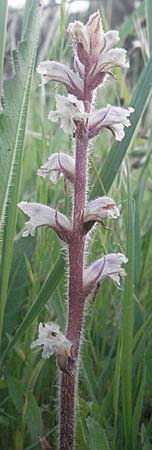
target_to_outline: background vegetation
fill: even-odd
[[[35,67],[39,60],[50,59],[72,63],[70,42],[66,32],[67,24],[74,18],[86,21],[91,11],[100,9],[105,29],[115,27],[120,29],[120,46],[127,48],[130,67],[126,74],[116,70],[117,79],[106,83],[103,88],[98,90],[97,105],[102,106],[108,103],[135,106],[135,113],[131,116],[132,127],[128,128],[123,142],[114,144],[110,134],[105,130],[90,150],[90,183],[88,195],[93,198],[107,192],[121,205],[121,217],[112,227],[112,232],[96,228],[87,261],[99,258],[105,253],[121,251],[128,255],[127,276],[125,283],[118,291],[111,281],[103,281],[95,303],[88,306],[82,349],[77,406],[78,417],[76,450],[152,450],[152,305],[151,282],[152,247],[152,169],[151,165],[152,139],[151,123],[152,113],[150,93],[152,82],[152,57],[150,53],[152,46],[152,0],[138,2],[115,0],[86,2],[87,7],[82,13],[69,10],[76,2],[63,0],[58,6],[52,0],[42,13],[40,2],[36,0],[27,0],[24,12],[9,11],[8,22],[8,33],[6,37],[7,1],[1,0],[0,29],[0,77],[4,68],[4,91],[1,84],[0,147],[1,274],[0,332],[1,342],[0,375],[0,450],[21,450],[40,449],[37,435],[44,434],[55,450],[56,446],[58,371],[53,357],[46,361],[42,360],[40,352],[34,354],[30,349],[30,343],[34,339],[39,321],[57,321],[64,332],[66,312],[66,265],[60,243],[52,231],[39,229],[36,238],[21,238],[21,232],[25,219],[21,213],[16,211],[17,200],[38,201],[53,206],[57,205],[69,216],[71,203],[71,191],[69,185],[66,194],[62,178],[57,186],[36,176],[36,171],[51,153],[65,149],[72,153],[72,140],[65,136],[60,128],[47,120],[47,112],[54,107],[55,92],[64,92],[55,83],[48,87],[40,87],[38,77],[35,73]],[[13,65],[11,53],[14,46],[20,46],[13,53]]]

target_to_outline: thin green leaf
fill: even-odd
[[[132,423],[132,441],[133,449],[136,450],[137,441],[139,426],[141,415],[143,401],[145,386],[145,377],[146,371],[144,367],[143,369],[141,378],[141,382],[137,398],[134,411]]]
[[[150,148],[144,165],[142,169],[137,187],[135,197],[135,213],[134,234],[136,238],[134,242],[135,248],[135,255],[134,262],[135,260],[134,273],[135,292],[137,296],[137,290],[140,289],[141,284],[141,280],[143,280],[144,267],[141,271],[141,215],[143,200],[144,195],[145,191],[145,187],[147,179],[147,171],[151,158],[152,150],[151,139],[150,141]],[[144,264],[145,264],[147,259],[145,253],[145,258],[143,258]],[[149,243],[149,251],[150,249],[150,241]]]
[[[3,108],[1,102],[2,97],[3,93],[3,72],[4,54],[5,50],[6,32],[7,19],[8,9],[8,0],[0,0],[0,114],[3,110]]]
[[[99,423],[89,416],[87,419],[87,424],[89,437],[88,442],[88,449],[91,450],[109,450],[109,446],[107,438],[105,432],[99,424]]]
[[[133,342],[133,350],[135,351],[137,346],[141,344],[141,341],[145,339],[145,333],[147,334],[150,327],[151,329],[152,317],[152,312],[145,320],[143,324],[141,325],[140,329],[139,329],[134,337]]]
[[[113,398],[114,406],[114,413],[115,417],[114,424],[114,429],[113,446],[113,450],[115,447],[115,443],[117,431],[117,427],[118,409],[119,392],[120,386],[121,366],[122,352],[121,340],[121,336],[119,337],[117,353],[116,358],[115,372],[114,379],[114,394]]]
[[[24,398],[26,391],[26,386],[22,381],[15,378],[11,376],[7,378],[8,388],[10,397],[16,408],[20,413],[22,410],[25,398]]]
[[[41,413],[40,409],[32,392],[29,392],[28,397],[27,395],[26,409],[24,419],[25,417],[25,422],[31,435],[33,442],[38,438],[36,437],[42,433],[42,426]]]
[[[133,333],[133,294],[134,272],[134,232],[133,209],[131,191],[130,179],[129,174],[129,168],[128,171],[128,185],[127,226],[127,252],[128,262],[126,272],[127,270],[127,274],[123,299],[122,314],[122,391],[123,413],[124,430],[125,442],[125,448],[129,450],[130,446],[131,438],[132,412],[132,355]]]
[[[149,48],[150,51],[152,51],[152,1],[150,0],[145,0],[145,6],[146,16],[148,32]]]

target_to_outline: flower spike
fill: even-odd
[[[40,169],[38,169],[37,174],[42,177],[46,177],[48,174],[50,179],[53,183],[56,183],[61,175],[63,175],[65,179],[69,180],[72,184],[74,182],[75,172],[75,166],[74,159],[70,156],[61,152],[59,153],[55,153],[51,155],[43,166],[42,165]]]
[[[115,219],[119,217],[119,210],[114,200],[106,196],[100,197],[87,203],[87,186],[89,139],[94,138],[105,128],[109,129],[117,141],[121,141],[125,133],[125,127],[130,127],[130,115],[133,111],[133,107],[126,109],[109,105],[97,110],[93,107],[94,91],[109,75],[115,78],[112,70],[116,67],[127,68],[129,65],[126,58],[126,50],[122,48],[115,48],[119,41],[119,31],[112,30],[105,33],[102,24],[99,11],[90,15],[86,25],[79,21],[75,21],[68,25],[68,30],[71,36],[74,54],[74,71],[64,64],[57,63],[53,61],[45,61],[40,63],[37,70],[41,77],[44,84],[51,81],[61,82],[67,88],[67,95],[56,95],[56,109],[49,112],[48,118],[55,123],[59,121],[61,127],[65,133],[70,134],[75,138],[74,159],[61,152],[51,155],[48,160],[38,171],[38,175],[43,177],[48,176],[56,182],[63,174],[66,192],[66,179],[73,183],[72,212],[72,223],[56,209],[35,203],[22,202],[18,205],[30,218],[24,231],[24,236],[29,233],[34,234],[37,227],[45,225],[53,228],[61,239],[68,243],[68,292],[67,329],[66,338],[60,331],[59,326],[53,323],[40,324],[38,337],[32,344],[30,348],[43,347],[42,358],[49,358],[51,354],[56,353],[56,359],[59,367],[65,374],[61,377],[60,392],[60,432],[58,448],[64,450],[72,450],[75,445],[75,427],[76,393],[79,365],[80,346],[85,314],[85,302],[88,295],[92,293],[94,301],[102,279],[109,278],[119,286],[121,277],[125,277],[126,273],[123,264],[127,263],[127,257],[122,253],[112,253],[104,256],[86,267],[85,261],[87,242],[87,234],[96,222],[108,229],[104,223],[105,219]]]

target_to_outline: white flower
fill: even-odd
[[[38,175],[42,177],[47,177],[45,176],[49,175],[51,181],[55,183],[56,183],[61,174],[62,175],[63,175],[65,179],[67,179],[72,182],[74,181],[75,173],[75,166],[74,159],[70,156],[61,152],[59,153],[55,153],[50,156],[46,162],[37,172]]]
[[[78,122],[86,120],[87,116],[87,115],[84,110],[84,103],[76,98],[74,95],[69,94],[67,97],[56,94],[56,111],[50,111],[48,117],[50,121],[57,122],[59,118],[61,121],[61,128],[65,131],[63,132],[73,134],[76,130],[76,122]]]
[[[88,125],[89,131],[89,136],[90,138],[95,136],[99,133],[102,128],[106,128],[110,130],[117,140],[120,141],[122,140],[125,134],[124,129],[125,126],[128,127],[131,125],[130,120],[127,118],[131,115],[130,114],[134,112],[134,109],[130,107],[127,109],[125,109],[121,107],[117,107],[109,105],[106,107],[98,110],[90,114]]]
[[[67,66],[63,64],[53,61],[42,61],[37,68],[37,72],[42,76],[42,80],[43,84],[45,84],[52,81],[57,81],[63,83],[71,93],[77,95],[78,98],[83,96],[83,80],[76,74]]]
[[[96,199],[88,203],[88,204],[84,209],[82,213],[82,219],[83,223],[91,221],[99,221],[103,219],[111,218],[115,219],[120,216],[119,210],[116,206],[115,202],[110,198],[105,196]]]
[[[61,232],[71,231],[72,228],[70,222],[66,216],[56,210],[49,207],[45,205],[33,202],[30,203],[21,201],[18,205],[19,208],[26,214],[30,217],[30,221],[26,222],[24,230],[22,235],[23,237],[27,236],[31,233],[33,235],[36,228],[38,227],[45,226],[50,227],[54,229],[58,232],[58,234]]]
[[[43,346],[42,358],[47,359],[54,353],[55,353],[60,356],[63,356],[70,357],[71,351],[71,346],[72,344],[61,332],[58,324],[51,322],[43,324],[41,322],[39,325],[39,329],[38,338],[34,341],[31,344],[31,349],[33,349],[39,346]]]
[[[84,272],[84,278],[83,282],[84,286],[84,290],[89,293],[90,293],[93,288],[101,281],[105,278],[110,278],[119,285],[120,283],[120,277],[124,277],[126,275],[125,270],[120,266],[124,263],[127,263],[128,259],[127,258],[124,254],[120,253],[113,253],[107,255],[91,264]]]
[[[90,74],[93,74],[94,77],[101,72],[108,72],[115,67],[123,67],[127,68],[129,67],[129,63],[126,59],[127,50],[121,48],[117,48],[115,49],[111,49],[102,53],[101,54],[98,60],[96,67],[93,67],[91,71],[90,70]]]

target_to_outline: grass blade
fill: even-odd
[[[134,412],[133,416],[132,425],[132,445],[134,450],[136,450],[138,430],[139,430],[139,426],[141,418],[142,407],[144,394],[145,390],[146,374],[146,372],[145,367],[143,367],[141,379],[141,382],[137,398]]]
[[[149,46],[149,50],[152,51],[152,25],[151,27],[152,19],[152,1],[150,0],[145,0],[145,6],[146,16],[147,24],[148,34]]]
[[[132,355],[133,333],[132,334],[133,326],[133,294],[134,272],[134,233],[133,208],[132,201],[130,180],[129,175],[129,169],[128,172],[128,195],[127,228],[127,254],[128,258],[127,271],[127,278],[126,278],[124,294],[122,310],[122,392],[123,414],[124,431],[125,443],[125,449],[130,450],[131,438],[132,414]]]
[[[119,393],[120,385],[121,367],[122,354],[121,337],[121,335],[118,342],[118,345],[116,359],[116,363],[114,381],[114,395],[113,399],[114,407],[114,429],[113,444],[112,449],[116,448],[115,447],[116,438],[117,432],[117,428],[118,410]]]
[[[31,2],[33,7],[28,30],[29,31],[28,40],[21,43],[18,50],[14,51],[14,60],[15,76],[11,79],[6,81],[4,85],[5,105],[5,110],[1,117],[0,125],[1,131],[1,135],[0,142],[1,146],[0,157],[1,161],[0,176],[1,183],[0,186],[0,198],[1,220],[0,228],[2,233],[4,226],[4,239],[2,252],[1,275],[1,293],[0,316],[0,341],[2,333],[4,313],[7,297],[8,283],[13,251],[16,220],[17,201],[18,201],[22,162],[26,123],[33,73],[34,69],[40,28],[41,7],[39,5],[39,0]]]
[[[2,108],[1,100],[3,93],[3,72],[4,54],[5,50],[6,32],[7,19],[8,9],[8,0],[0,0],[0,114],[3,110],[3,106]]]

